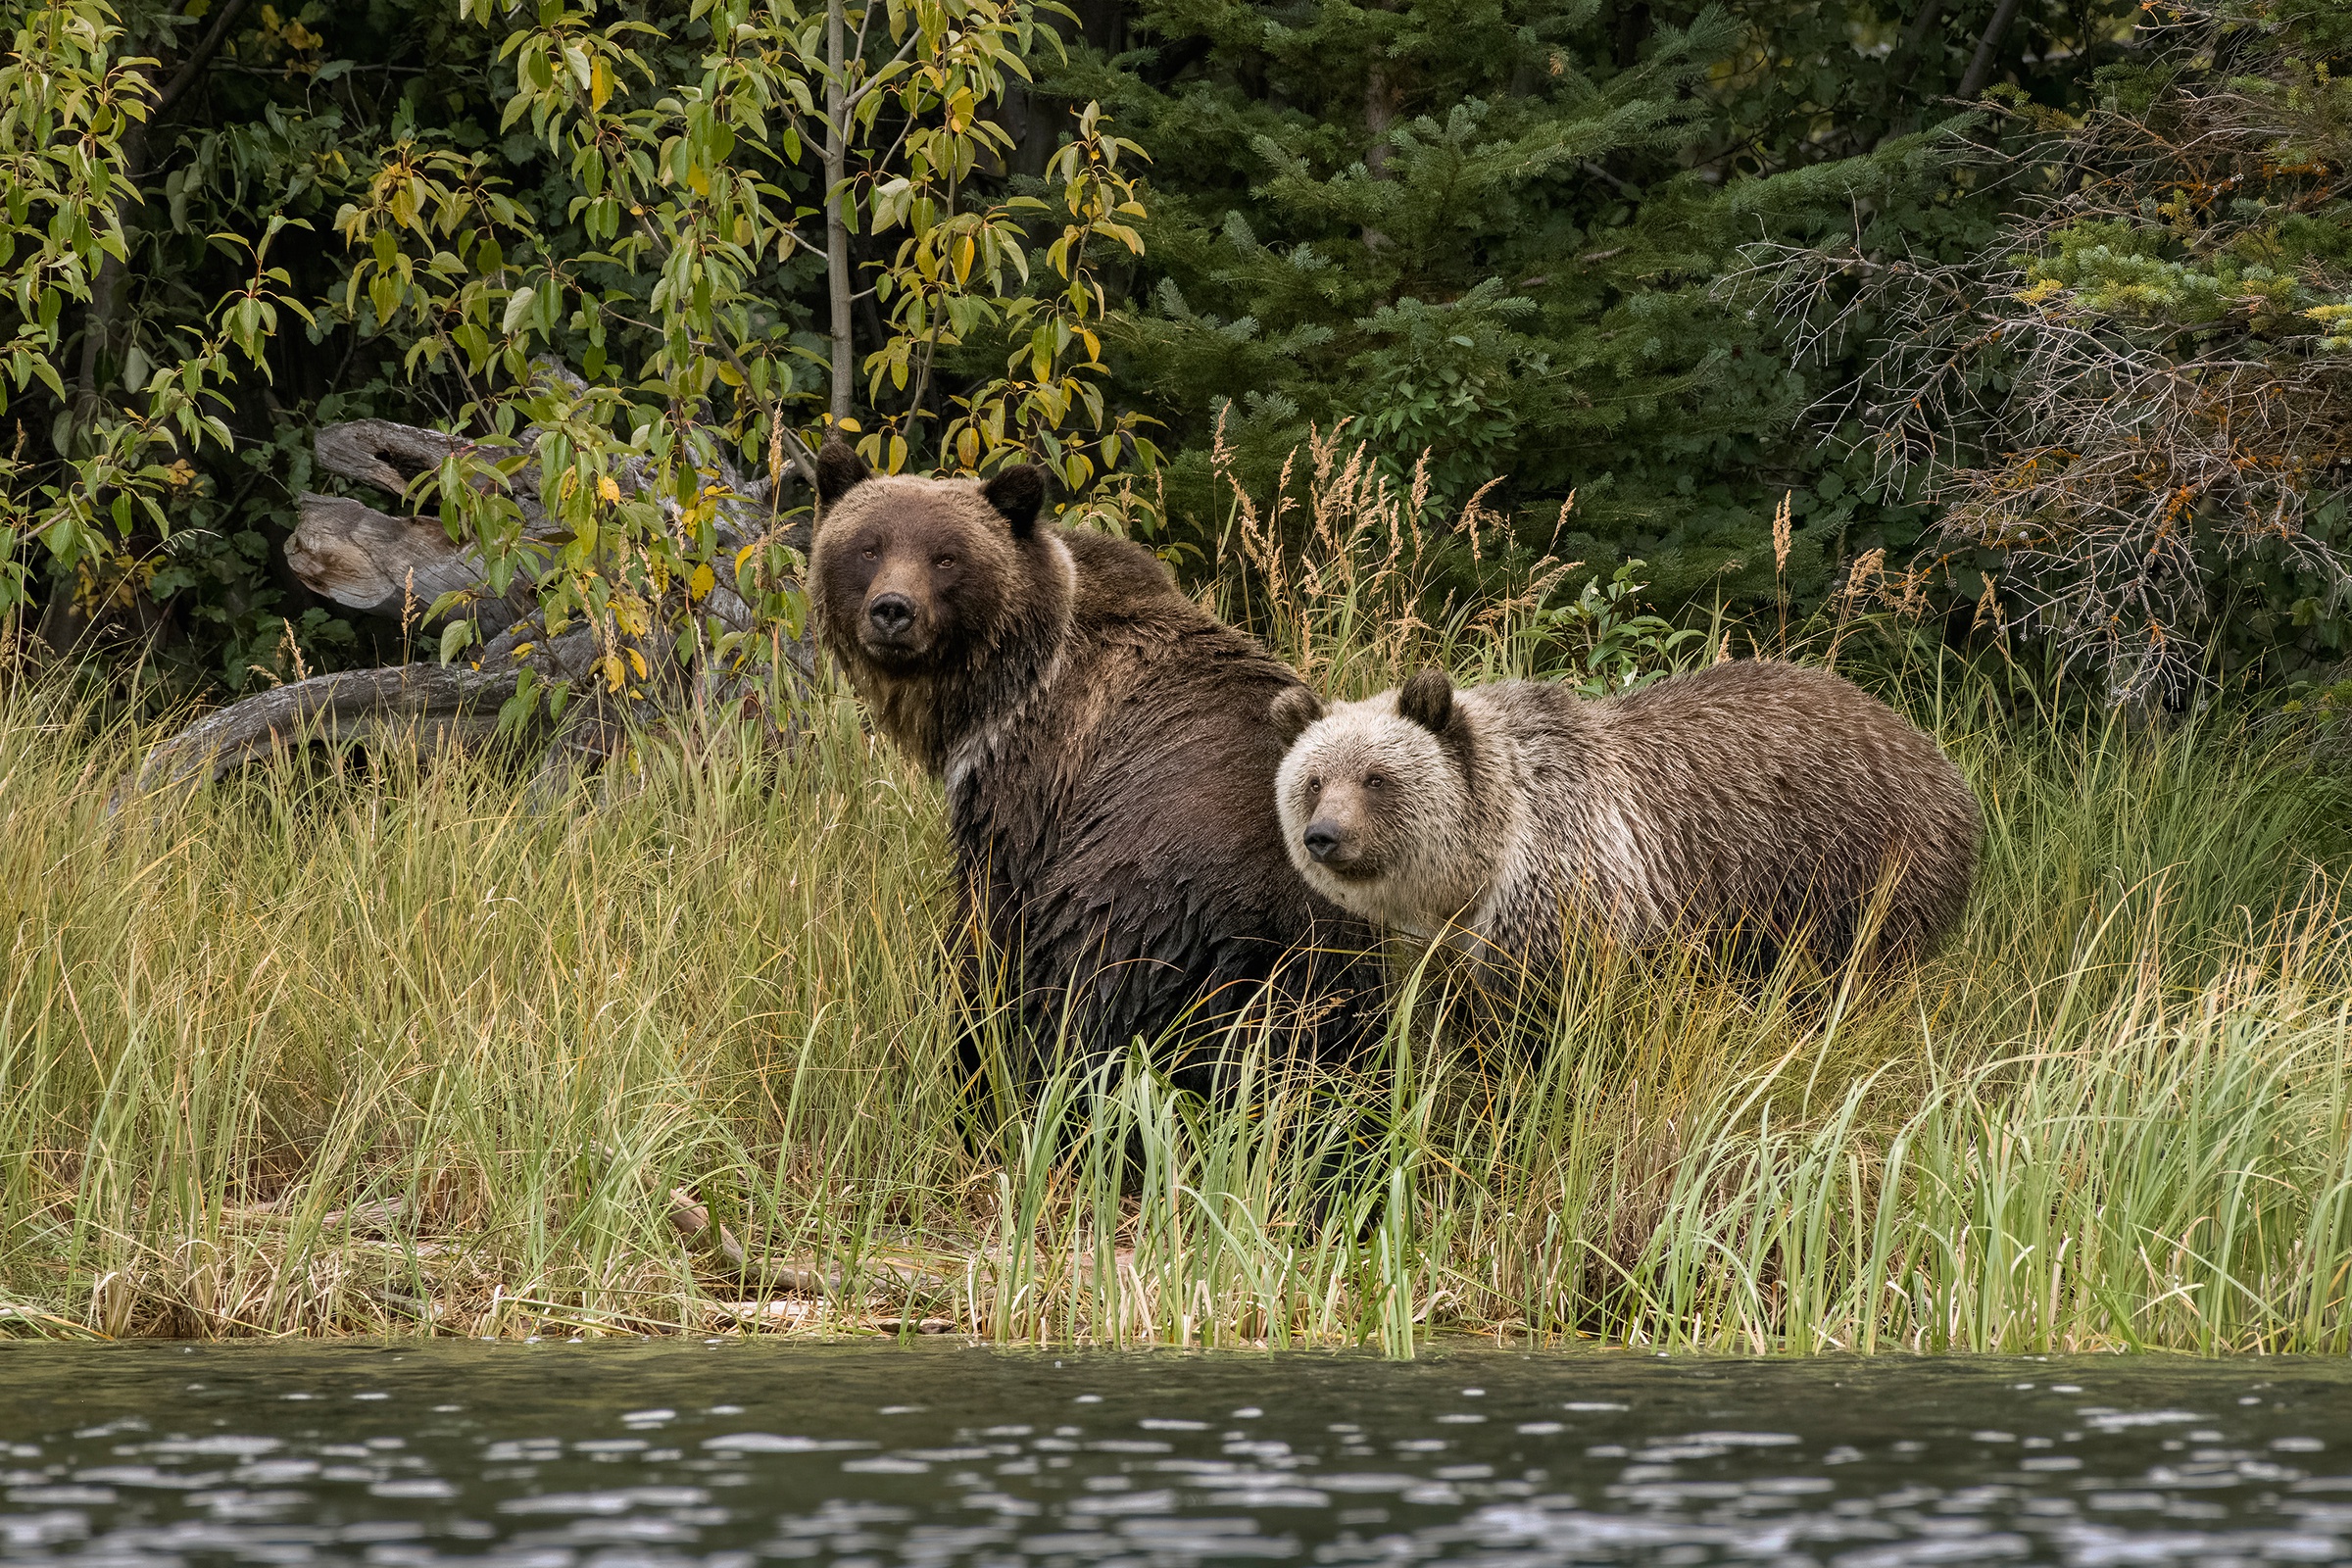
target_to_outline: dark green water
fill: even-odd
[[[1892,1565],[2023,1562],[2205,1564],[2352,1561],[2352,1369],[2339,1362],[2117,1359],[1746,1362],[1456,1352],[1402,1366],[1350,1356],[1014,1353],[950,1346],[820,1348],[733,1344],[0,1348],[0,1563],[480,1565],[484,1568],[747,1568],[803,1562],[848,1568],[1268,1562],[1689,1563]]]

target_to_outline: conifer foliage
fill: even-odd
[[[1400,481],[1422,465],[1436,515],[1451,514],[1495,480],[1482,505],[1516,514],[1519,543],[1598,564],[1642,555],[1663,598],[1768,593],[1775,586],[1769,519],[1793,490],[1800,585],[1825,589],[1840,554],[1915,538],[1921,519],[1911,497],[1867,497],[1799,417],[1817,390],[1788,360],[1772,323],[1720,284],[1743,244],[1869,229],[1872,245],[1943,245],[1993,226],[1933,151],[1960,109],[1948,97],[1998,16],[1993,58],[2034,90],[2063,102],[2069,74],[2037,64],[2057,35],[2106,47],[2112,12],[1927,5],[1917,13],[1832,3],[1671,12],[1592,0],[1146,0],[1111,49],[1051,78],[1065,92],[1109,103],[1154,159],[1152,216],[1121,369],[1126,386],[1172,427],[1171,512],[1213,520],[1221,500],[1206,471],[1212,429],[1261,483],[1309,430],[1347,419]]]
[[[1881,483],[1927,496],[1938,515],[1934,551],[1911,569],[1958,568],[1990,619],[2042,641],[2117,703],[2183,703],[2221,679],[2341,681],[2347,645],[2352,462],[2352,85],[2337,69],[2352,26],[2335,6],[2241,0],[2213,9],[2158,8],[2142,22],[2133,55],[2097,73],[2096,98],[2081,116],[2054,116],[2011,98],[1975,150],[1989,183],[2017,189],[2010,220],[1993,241],[1954,262],[1876,266],[1846,250],[1772,258],[1776,284],[1834,334],[1841,312],[1885,321],[1879,356],[1836,400],[1864,428]]]
[[[444,515],[561,618],[789,581],[796,458],[837,428],[883,467],[959,472],[1045,460],[1074,519],[1141,534],[1186,571],[1218,553],[1236,481],[1263,496],[1291,453],[1341,428],[1426,520],[1441,595],[1509,556],[1580,562],[1602,578],[1638,558],[1654,609],[1807,607],[1893,582],[1928,638],[2040,639],[2111,698],[2179,697],[2217,672],[2297,679],[2343,658],[2352,315],[2346,25],[2333,0],[2220,0],[2211,14],[2090,0],[553,0],[517,8],[441,0],[0,0],[0,152],[17,205],[0,216],[6,455],[0,462],[0,638],[111,679],[133,667],[217,696],[344,664],[474,656],[466,634],[324,602],[284,562],[318,425],[371,416],[462,434],[466,462],[398,502]],[[524,538],[502,495],[535,470],[577,510],[556,547]],[[757,572],[700,526],[712,506],[770,513]],[[605,480],[645,457],[662,470],[658,505]],[[774,476],[756,496],[717,497],[729,474]]]

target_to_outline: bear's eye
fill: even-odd
[[[1367,775],[1363,781],[1365,788],[1376,791],[1384,789],[1388,782],[1384,776],[1376,773]]]
[[[953,569],[956,564],[956,559],[952,555],[941,555],[935,562],[935,568],[943,570]]]
[[[1306,789],[1310,795],[1319,794],[1323,787],[1323,781],[1318,777],[1310,777],[1305,781]]]
[[[876,559],[878,554],[877,549],[870,545],[861,550],[861,560],[872,561]]]

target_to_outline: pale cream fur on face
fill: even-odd
[[[1286,852],[1309,886],[1358,914],[1427,939],[1451,928],[1518,962],[1552,964],[1571,924],[1643,944],[1686,931],[1728,944],[1742,931],[1804,943],[1825,967],[1841,963],[1867,942],[1870,962],[1913,962],[1959,917],[1972,881],[1983,817],[1967,782],[1934,742],[1882,702],[1829,672],[1764,662],[1730,662],[1676,676],[1638,692],[1592,701],[1558,683],[1506,681],[1455,691],[1439,671],[1420,671],[1397,691],[1321,714],[1303,691],[1276,700],[1276,717],[1299,737],[1277,776]],[[1311,827],[1341,834],[1338,853],[1317,863],[1305,841]],[[1376,796],[1359,786],[1376,769],[1392,782]],[[1337,865],[1353,849],[1358,875]]]
[[[1287,852],[1301,875],[1316,892],[1364,918],[1425,938],[1443,931],[1484,897],[1493,875],[1494,847],[1470,841],[1468,781],[1436,734],[1399,714],[1395,691],[1359,702],[1340,704],[1304,730],[1288,753],[1277,776],[1277,799]],[[1303,842],[1308,827],[1319,822],[1341,831],[1340,856],[1354,858],[1346,869],[1317,860]]]

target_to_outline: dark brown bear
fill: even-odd
[[[1377,973],[1351,957],[1373,946],[1371,929],[1310,892],[1289,865],[1274,806],[1274,781],[1286,745],[1269,712],[1274,697],[1301,684],[1288,667],[1183,597],[1158,560],[1129,542],[1039,523],[1044,478],[1035,466],[1010,467],[985,483],[873,475],[846,443],[828,442],[818,456],[820,514],[811,551],[812,607],[819,637],[887,734],[943,782],[958,867],[967,998],[997,980],[1016,1003],[1027,1072],[1057,1039],[1092,1055],[1229,1023],[1268,993],[1278,1017],[1317,1016],[1315,1049],[1336,1053],[1353,1041],[1377,993]],[[977,910],[987,947],[969,945]]]

